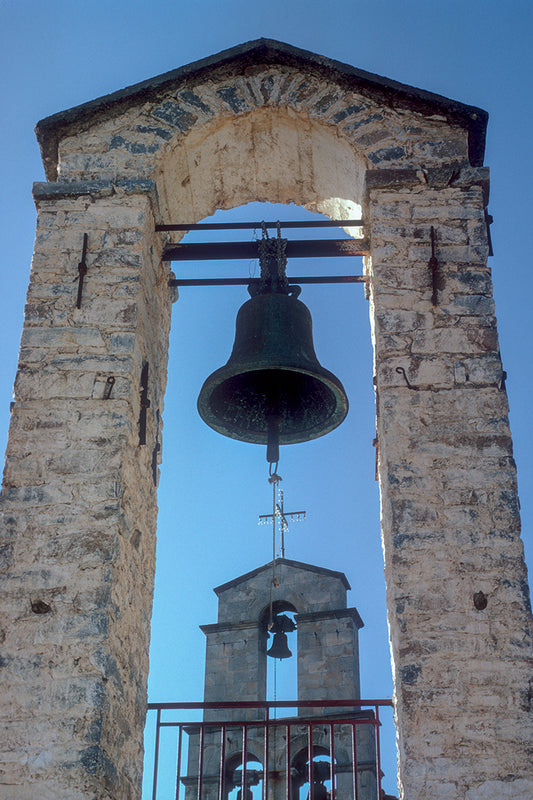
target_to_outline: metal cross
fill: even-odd
[[[279,525],[281,537],[281,543],[280,550],[282,559],[285,557],[285,534],[288,530],[289,525],[288,520],[293,521],[300,521],[304,519],[306,515],[305,511],[288,512],[284,510],[284,496],[282,488],[278,488],[279,497],[279,501],[275,503],[274,509],[274,513],[259,516],[259,524],[267,524],[268,520],[273,520],[273,525],[277,519]]]

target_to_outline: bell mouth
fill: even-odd
[[[204,383],[198,401],[198,409],[201,417],[211,428],[228,437],[251,443],[267,444],[268,418],[275,414],[279,419],[279,443],[283,445],[303,442],[325,435],[342,423],[348,411],[348,401],[343,386],[334,375],[321,367],[320,374],[303,371],[299,368],[266,368],[244,371],[240,369],[236,375],[229,375],[226,366],[212,374]]]

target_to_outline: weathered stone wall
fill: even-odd
[[[152,200],[137,183],[117,187],[71,187],[71,193],[49,191],[46,186],[35,186],[39,216],[2,492],[3,546],[2,658],[3,700],[0,706],[7,737],[3,742],[2,798],[138,798],[142,765],[142,732],[145,714],[147,661],[155,556],[156,499],[151,470],[152,449],[155,443],[154,410],[161,409],[166,376],[169,297],[158,254],[146,246],[145,231],[153,229]],[[149,395],[153,412],[148,419],[147,446],[139,446],[139,381],[143,361],[150,362]],[[77,277],[84,232],[88,234],[87,273],[80,310],[76,309]],[[109,399],[104,399],[106,381],[111,375],[115,380]]]
[[[430,794],[445,800],[494,800],[533,792],[531,777],[531,618],[519,531],[515,474],[493,312],[485,226],[486,174],[480,170],[478,113],[379,79],[369,81],[330,61],[270,52],[268,59],[235,56],[44,121],[38,126],[49,183],[37,186],[38,227],[2,496],[3,641],[3,705],[8,727],[0,796],[76,798],[138,798],[155,534],[155,495],[151,466],[164,387],[170,299],[159,257],[165,236],[154,233],[154,222],[196,221],[212,211],[256,200],[291,202],[341,218],[355,217],[362,205],[370,242],[369,275],[378,398],[379,463],[385,560],[400,747],[402,798],[420,800]],[[139,447],[140,373],[144,362],[150,363],[147,445]],[[88,265],[81,310],[75,309],[77,270],[84,232],[89,236]],[[439,274],[437,306],[432,306],[428,262],[431,225],[435,230]],[[102,399],[108,376],[117,378],[109,400]]]
[[[246,622],[208,625],[201,627],[206,635],[206,659],[204,693],[204,702],[221,702],[233,699],[240,701],[266,700],[266,635],[258,620],[251,619]],[[239,719],[248,718],[257,720],[257,710],[251,709],[247,711],[223,711],[223,717],[229,719],[234,718]],[[205,711],[205,719],[220,719],[220,711]]]
[[[523,775],[524,764],[532,764],[531,689],[531,631],[527,578],[519,532],[519,511],[506,396],[496,332],[483,205],[484,171],[465,170],[453,180],[442,171],[425,179],[413,172],[394,175],[393,171],[370,172],[368,218],[372,241],[371,296],[378,409],[379,466],[382,503],[382,529],[389,608],[402,784],[409,787],[405,797],[478,798],[527,797],[533,790],[531,781],[513,787],[513,777]],[[435,226],[439,276],[437,306],[431,304],[429,225]]]
[[[339,609],[332,611],[296,615],[298,638],[298,689],[300,698],[309,700],[320,699],[336,700],[360,698],[358,629],[363,625],[356,609]]]

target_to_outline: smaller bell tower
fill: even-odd
[[[356,608],[347,608],[348,580],[343,573],[279,557],[274,563],[267,564],[215,588],[219,601],[217,623],[200,626],[206,636],[205,703],[266,701],[267,656],[286,658],[290,655],[284,636],[292,615],[297,629],[297,701],[317,701],[317,706],[299,707],[298,717],[277,719],[275,727],[266,732],[266,727],[250,725],[252,721],[265,718],[263,708],[211,709],[205,711],[205,721],[246,721],[242,736],[239,728],[228,729],[221,739],[220,727],[204,733],[202,744],[198,730],[189,729],[188,773],[184,781],[189,788],[188,797],[194,797],[201,762],[204,797],[210,797],[210,785],[214,799],[220,796],[219,769],[224,771],[224,800],[242,783],[242,772],[246,771],[245,784],[248,790],[266,781],[261,796],[270,800],[304,800],[308,797],[324,800],[333,770],[336,796],[349,800],[357,796],[359,800],[377,800],[374,726],[364,723],[369,714],[351,706],[324,707],[319,701],[355,701],[360,699],[358,632],[363,623]]]

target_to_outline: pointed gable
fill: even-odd
[[[235,77],[253,73],[258,67],[287,68],[300,72],[302,76],[321,80],[347,92],[355,93],[372,103],[396,110],[409,111],[429,117],[439,117],[451,125],[467,130],[469,157],[472,165],[479,167],[483,162],[487,113],[481,109],[466,105],[432,93],[391,80],[287,44],[268,39],[259,39],[229,49],[113,93],[43,119],[35,126],[48,180],[56,180],[59,142],[65,137],[126,114],[133,108],[151,104],[157,104],[159,116],[179,129],[188,130],[196,120],[196,112],[206,112],[206,103],[194,93],[195,86],[207,80],[214,85],[218,84],[218,96],[236,113],[245,110],[243,98],[228,85]],[[295,88],[293,100],[297,104],[302,100],[306,90],[305,81]],[[345,121],[342,115],[354,112],[348,106],[338,113],[337,125]],[[179,95],[185,102],[185,107],[172,102]],[[269,91],[267,82],[260,88],[263,95]],[[328,104],[327,92],[318,102]]]

